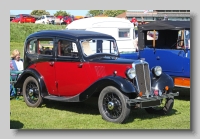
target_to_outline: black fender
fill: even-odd
[[[134,87],[132,82],[131,82],[127,79],[123,78],[119,76],[107,76],[105,77],[104,77],[98,80],[85,90],[85,91],[81,93],[79,97],[80,97],[80,101],[81,101],[85,100],[91,96],[96,93],[100,93],[102,89],[106,87],[107,86],[113,86],[120,90],[123,94],[134,93],[136,95],[139,93],[137,92],[135,87]]]
[[[14,86],[16,88],[22,88],[23,86],[23,84],[26,78],[30,76],[34,77],[38,82],[39,84],[41,96],[43,97],[49,94],[48,93],[48,92],[42,76],[35,70],[33,69],[27,69],[23,71],[23,72],[18,79]]]
[[[162,73],[161,76],[157,77],[154,77],[151,73],[152,79],[151,77],[151,82],[152,88],[158,87],[159,90],[163,90],[165,87],[166,86],[170,87],[169,88],[169,92],[172,92],[172,90],[174,87],[174,82],[172,78],[172,77],[165,73]]]

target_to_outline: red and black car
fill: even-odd
[[[24,70],[14,87],[21,88],[25,102],[29,107],[40,107],[44,99],[67,102],[80,102],[88,100],[90,97],[94,96],[98,97],[98,105],[99,111],[103,118],[105,120],[116,123],[123,123],[128,118],[131,108],[144,108],[149,113],[156,113],[165,114],[169,113],[173,106],[174,100],[174,96],[178,96],[179,92],[173,93],[172,91],[174,84],[172,78],[163,72],[161,66],[155,66],[150,71],[148,63],[142,60],[132,60],[119,58],[120,56],[117,46],[116,41],[112,36],[96,32],[75,30],[48,30],[34,33],[27,37],[24,48]],[[164,106],[161,104],[165,100]]]

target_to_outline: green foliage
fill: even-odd
[[[66,27],[66,25],[53,25],[41,24],[25,23],[22,24],[14,23],[11,22],[10,25],[10,42],[19,42],[21,43],[25,41],[26,37],[32,33],[42,30],[58,30],[65,29]]]
[[[127,11],[125,10],[89,10],[87,14],[89,16],[95,16],[102,15],[102,14],[110,17],[114,17]]]
[[[108,16],[111,17],[116,17],[116,16],[125,12],[127,11],[125,10],[104,10],[104,13],[103,14]]]
[[[89,16],[93,16],[91,17],[103,14],[103,10],[89,10],[87,14]]]
[[[34,10],[29,14],[34,15],[39,15],[37,16],[46,15],[50,15],[50,13],[45,10]]]
[[[70,13],[68,13],[65,11],[59,10],[61,11],[55,11],[57,12],[53,15],[56,16],[70,16]]]

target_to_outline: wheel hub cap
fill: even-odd
[[[108,108],[109,110],[113,110],[114,108],[114,103],[113,102],[109,102],[108,104]]]
[[[33,96],[33,89],[29,89],[29,96]]]

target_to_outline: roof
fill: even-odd
[[[108,22],[110,23],[111,27],[113,27],[117,24],[113,24],[113,22],[120,22],[126,24],[127,28],[128,26],[132,26],[132,25],[129,20],[120,18],[112,17],[89,17],[91,18],[87,18],[76,20],[69,24],[66,28],[71,29],[83,29],[90,28],[96,25],[99,27],[97,24],[101,23]]]
[[[125,13],[122,13],[116,16],[118,18],[126,18],[127,17],[126,13],[128,12],[123,12]]]
[[[27,37],[28,40],[31,37],[35,37],[43,35],[48,37],[49,36],[57,36],[69,38],[76,40],[74,39],[90,38],[88,37],[96,38],[100,38],[98,37],[109,39],[115,39],[112,36],[105,34],[97,32],[90,31],[74,30],[41,30],[43,31],[39,31],[32,34]]]
[[[138,26],[138,30],[175,30],[186,29],[190,29],[190,21],[156,21],[146,24]]]

